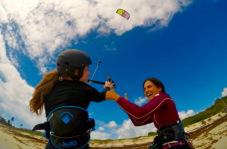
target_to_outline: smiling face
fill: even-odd
[[[148,82],[147,80],[144,84],[144,92],[146,96],[149,100],[152,100],[154,96],[158,93],[162,91],[162,87],[158,87],[152,82],[148,80]]]

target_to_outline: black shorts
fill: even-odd
[[[176,146],[169,148],[170,149],[192,149],[187,145],[180,145]]]
[[[46,149],[59,149],[55,147],[50,143],[50,142],[48,142],[45,148]],[[89,144],[82,149],[90,149]]]

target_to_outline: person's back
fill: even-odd
[[[46,117],[49,113],[49,112],[57,107],[62,106],[69,105],[81,107],[85,109],[87,109],[91,101],[98,102],[105,100],[105,93],[100,93],[99,95],[98,91],[89,85],[86,84],[82,82],[75,82],[68,80],[64,80],[58,82],[50,93],[45,99],[45,105]]]
[[[104,101],[105,99],[105,92],[103,92],[99,93],[96,89],[82,82],[75,82],[67,80],[63,80],[59,82],[58,82],[50,93],[45,99],[45,104],[46,118],[50,113],[50,112],[56,108],[64,106],[73,106],[80,107],[86,110],[87,110],[88,107],[91,101],[98,102]],[[74,127],[73,132],[74,135],[77,135],[83,133],[87,131],[87,127],[84,125],[87,121],[88,117],[88,113],[84,112],[83,113],[81,112],[79,116],[78,118],[77,116],[77,122],[73,125],[79,126],[81,127]]]
[[[91,63],[91,61],[87,54],[81,51],[77,50],[66,50],[59,54],[56,63],[57,69],[44,74],[43,80],[37,85],[33,94],[33,97],[30,101],[30,111],[39,115],[42,113],[43,107],[45,107],[47,122],[40,124],[36,125],[32,130],[40,130],[44,129],[45,131],[44,135],[49,141],[45,149],[70,148],[79,149],[89,149],[89,145],[90,135],[91,131],[94,130],[95,123],[94,120],[89,118],[87,109],[91,101],[100,102],[105,100],[105,94],[109,87],[111,87],[110,82],[106,82],[104,91],[100,93],[94,88],[87,84],[87,81],[90,74],[89,70],[89,66]]]

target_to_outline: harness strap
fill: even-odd
[[[89,118],[87,121],[86,126],[90,131],[90,132],[95,130],[95,120],[93,118]]]
[[[177,125],[181,123],[181,120],[179,120],[175,122],[161,127],[160,126],[159,131],[160,131],[166,128],[168,128],[172,126]]]
[[[153,144],[150,148],[150,149],[157,148],[162,148],[163,144],[165,147],[165,145],[169,146],[171,141],[172,142],[175,141],[185,143],[183,144],[187,144],[187,139],[191,138],[190,137],[190,135],[184,131],[184,129],[181,120],[179,120],[175,122],[164,126],[159,128],[158,132],[158,136],[155,137],[153,143]],[[177,145],[176,143],[175,145]]]
[[[45,123],[38,124],[35,126],[34,127],[32,130],[32,131],[37,130],[41,130],[50,131],[49,122],[43,122]]]
[[[50,127],[49,122],[45,122],[40,124],[35,125],[33,129],[32,130],[32,131],[39,130],[44,130],[46,131],[44,135],[45,135],[46,138],[50,138]],[[87,123],[85,124],[90,133],[95,130],[95,120],[93,118],[89,118],[87,121]]]
[[[175,146],[184,145],[188,145],[184,142],[175,142],[171,141],[173,142],[169,142],[162,145],[162,149],[167,149],[171,148]]]
[[[78,136],[67,137],[63,137],[57,136],[53,134],[51,134],[51,136],[56,138],[63,139],[71,139],[75,138],[86,135],[90,133],[90,130],[87,130],[85,133],[77,135]]]
[[[45,130],[46,131],[45,136],[46,134],[46,138],[50,138],[50,127],[49,122],[43,122],[45,123],[38,124],[35,126],[34,127],[32,130],[32,131],[39,130]]]
[[[94,129],[95,131],[95,121],[93,118],[89,118],[87,110],[83,108],[75,106],[63,106],[61,107],[55,108],[55,109],[51,111],[47,117],[47,121],[43,123],[35,125],[32,131],[39,130],[46,130],[43,134],[43,136],[49,140],[52,144],[53,145],[58,148],[71,148],[80,149],[87,145],[89,143],[90,139],[90,134]],[[74,134],[74,132],[75,128],[72,127],[76,126],[76,131],[80,132],[79,134],[75,132]]]

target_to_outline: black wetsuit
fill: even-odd
[[[96,102],[100,102],[105,100],[105,94],[107,90],[108,92],[108,88],[105,88],[103,92],[99,92],[94,88],[89,85],[82,82],[75,82],[67,80],[63,80],[63,81],[58,82],[54,87],[50,93],[45,99],[45,106],[46,116],[54,109],[61,106],[74,106],[81,107],[85,109],[87,109],[91,101]],[[82,127],[78,128],[72,129],[79,134],[83,133],[88,130],[87,129],[86,127]],[[57,149],[57,148],[53,146],[49,141],[45,149]],[[89,149],[89,145],[87,145],[84,149]]]

